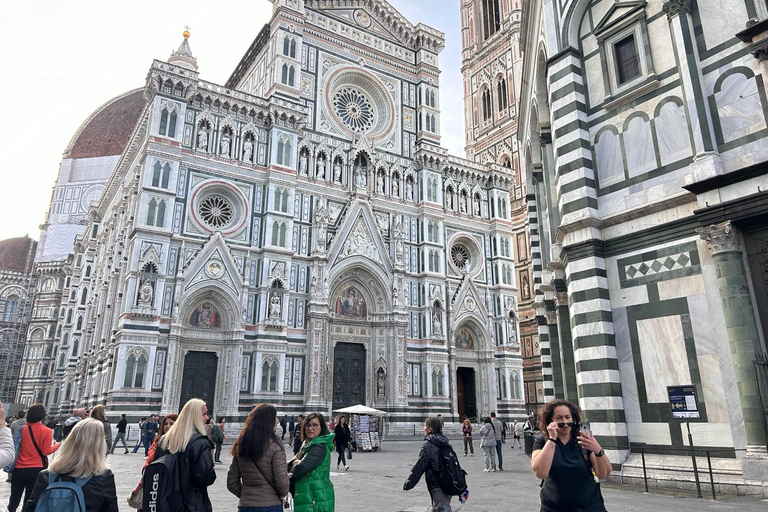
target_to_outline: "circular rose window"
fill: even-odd
[[[473,237],[466,233],[457,233],[451,237],[448,244],[450,257],[449,261],[450,267],[454,269],[458,274],[466,274],[475,275],[483,269],[483,253],[479,242]]]
[[[200,203],[198,209],[199,216],[204,223],[213,228],[218,229],[228,225],[231,221],[233,216],[233,208],[230,202],[225,197],[214,195],[204,198]]]
[[[470,263],[470,252],[464,245],[460,244],[455,244],[451,249],[451,257],[454,264],[458,269],[463,270],[467,270]]]
[[[346,87],[337,91],[333,99],[333,104],[336,114],[343,123],[353,131],[357,133],[365,133],[373,126],[374,118],[374,110],[372,104],[364,94],[353,88]]]

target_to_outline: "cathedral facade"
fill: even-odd
[[[511,165],[453,157],[440,145],[439,58],[445,35],[423,24],[413,25],[385,1],[274,0],[272,20],[261,30],[225,85],[201,81],[187,38],[167,61],[153,61],[142,93],[143,106],[124,142],[124,146],[74,238],[70,257],[51,256],[63,278],[56,283],[61,305],[48,321],[54,326],[51,376],[41,380],[20,380],[19,401],[35,401],[40,389],[50,390],[50,412],[63,415],[76,407],[104,403],[111,412],[135,416],[176,411],[189,397],[202,397],[215,414],[242,420],[256,403],[271,402],[286,414],[323,411],[360,403],[387,411],[393,425],[422,421],[427,414],[441,414],[449,422],[496,412],[506,417],[523,415],[524,405],[513,209],[516,179]]]
[[[645,470],[656,481],[693,479],[688,445],[711,451],[715,478],[722,490],[764,494],[766,475],[766,407],[768,400],[766,365],[766,194],[768,167],[766,77],[766,2],[748,0],[713,2],[678,0],[656,1],[571,0],[562,3],[529,1],[523,9],[521,40],[525,56],[518,133],[522,166],[529,189],[530,233],[536,229],[540,243],[532,252],[536,312],[555,306],[555,316],[540,316],[542,366],[552,370],[545,386],[546,397],[564,397],[579,403],[615,467],[622,467],[622,476],[642,478]],[[669,385],[689,388],[691,413],[686,421],[675,417],[670,406]],[[683,471],[673,479],[665,471],[672,466]]]

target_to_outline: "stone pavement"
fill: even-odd
[[[335,457],[332,461],[332,482],[336,488],[336,512],[370,511],[395,512],[425,512],[429,505],[429,497],[423,480],[410,492],[402,492],[402,485],[416,459],[421,443],[418,439],[385,441],[381,451],[373,453],[355,453],[348,472],[336,472]],[[456,448],[463,466],[467,472],[470,491],[469,501],[463,506],[453,499],[454,511],[470,512],[535,511],[539,509],[539,482],[532,473],[529,460],[522,450],[503,445],[505,472],[484,473],[482,452],[475,441],[475,457],[463,457],[460,439],[454,439],[451,444]],[[719,496],[717,501],[698,499],[686,493],[676,495],[645,494],[640,487],[612,485],[604,485],[603,493],[608,511],[634,512],[699,511],[704,508],[708,511],[768,511],[768,503],[752,497]],[[112,470],[116,476],[120,510],[131,511],[125,501],[138,480],[143,458],[138,454],[117,453],[109,457]],[[222,453],[223,464],[216,466],[217,480],[209,490],[215,512],[237,511],[237,499],[226,490],[226,475],[231,457]],[[11,484],[3,482],[0,486],[0,502],[6,505]]]

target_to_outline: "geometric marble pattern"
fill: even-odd
[[[678,244],[620,259],[616,262],[621,287],[625,288],[672,280],[687,277],[701,273],[701,267],[696,242],[691,241]]]
[[[691,259],[688,252],[651,259],[638,263],[629,264],[624,267],[625,273],[629,278],[634,278],[642,276],[649,276],[665,272],[676,269],[680,269],[691,266]]]

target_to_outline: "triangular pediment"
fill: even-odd
[[[453,297],[453,310],[457,323],[462,321],[465,316],[474,316],[482,325],[488,313],[484,301],[480,292],[470,277],[465,277],[461,282]]]
[[[376,265],[388,275],[392,274],[392,265],[389,254],[389,249],[382,237],[379,230],[379,225],[372,211],[366,202],[358,200],[350,206],[350,210],[343,223],[339,228],[338,234],[335,238],[329,252],[329,262],[335,266],[347,260],[356,260],[365,259]]]
[[[319,10],[325,15],[334,17],[361,29],[406,45],[412,45],[416,40],[415,28],[408,20],[386,1],[382,0],[360,0],[356,2],[347,2],[342,7],[337,0],[305,0],[305,7]]]
[[[185,282],[183,291],[187,293],[203,287],[212,285],[226,289],[239,297],[242,290],[243,284],[239,269],[230,252],[222,235],[217,232],[208,240],[188,264],[184,271]]]
[[[619,1],[611,6],[595,26],[592,33],[597,36],[606,31],[614,27],[628,17],[638,12],[643,11],[647,3],[645,0],[638,0],[634,1]]]

